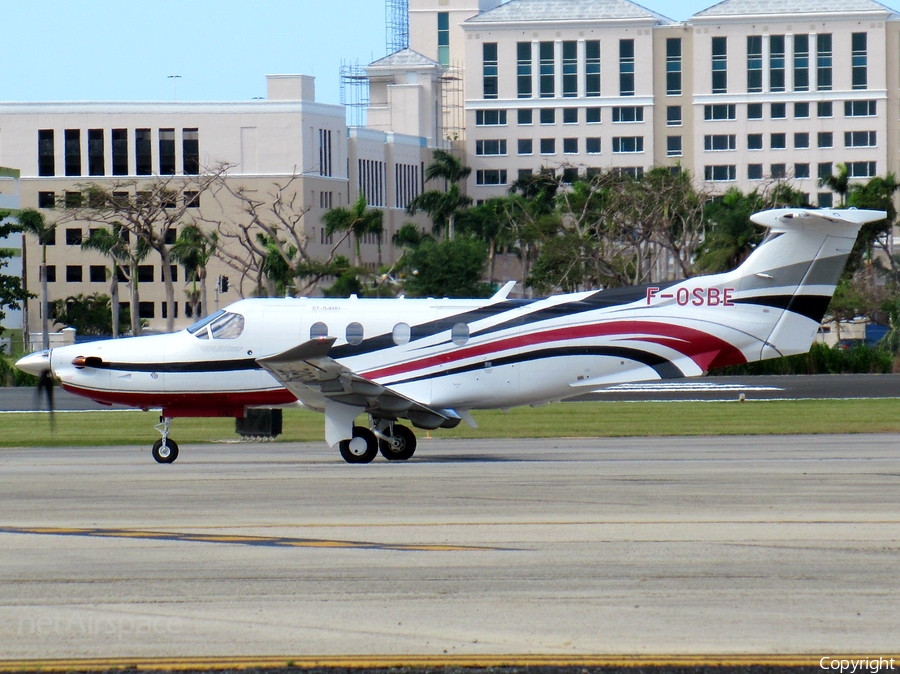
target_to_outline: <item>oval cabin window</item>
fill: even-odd
[[[468,325],[464,323],[456,323],[451,330],[451,341],[455,344],[460,346],[465,344],[468,342],[470,334]]]
[[[405,345],[411,340],[411,329],[409,325],[405,323],[398,323],[393,329],[392,335],[395,345]]]
[[[347,325],[345,336],[348,343],[352,345],[358,345],[364,340],[364,330],[362,325],[356,321]]]
[[[310,331],[310,339],[314,339],[323,338],[328,336],[328,328],[326,324],[322,322],[316,322],[311,326]]]

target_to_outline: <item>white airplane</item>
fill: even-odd
[[[27,355],[16,363],[21,370],[58,379],[64,389],[95,401],[163,411],[152,456],[160,463],[171,463],[179,448],[169,435],[170,421],[177,417],[243,417],[247,408],[301,405],[325,414],[325,439],[348,463],[369,463],[380,452],[388,460],[408,460],[416,449],[415,433],[400,418],[421,429],[453,428],[463,420],[474,425],[470,410],[543,404],[618,383],[699,376],[716,367],[806,352],[811,345],[861,225],[886,218],[884,211],[790,209],[757,212],[751,219],[771,231],[741,266],[730,272],[647,286],[575,293],[530,300],[507,300],[512,282],[490,299],[342,299],[298,298],[241,300],[178,333],[78,344]],[[355,425],[356,418],[367,414],[368,426]]]

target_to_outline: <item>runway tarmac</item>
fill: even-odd
[[[823,656],[851,652],[875,656],[896,649],[900,625],[900,453],[895,435],[797,437],[423,441],[415,461],[351,466],[319,444],[184,446],[177,464],[158,465],[144,448],[0,450],[0,658],[359,654],[407,654],[802,653]]]

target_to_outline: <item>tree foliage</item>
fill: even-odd
[[[0,334],[3,330],[2,322],[7,310],[20,308],[21,304],[32,296],[24,289],[21,277],[3,274],[2,270],[8,267],[8,261],[14,256],[15,251],[8,249],[0,248]],[[7,211],[0,211],[0,239],[4,239],[11,234],[22,231],[21,226],[8,219],[11,214]]]
[[[88,296],[81,294],[57,300],[53,303],[51,314],[54,321],[63,326],[74,328],[79,335],[96,336],[109,336],[113,331],[111,305],[111,296],[95,293]],[[130,323],[130,313],[129,308],[121,308],[119,312],[118,331],[124,331]]]
[[[467,236],[461,236],[454,239],[437,242],[426,239],[421,245],[410,251],[405,256],[407,273],[404,284],[404,288],[407,294],[413,297],[451,297],[458,298],[491,296],[492,286],[481,281],[487,264],[487,248],[483,242]]]

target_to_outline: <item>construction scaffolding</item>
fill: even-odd
[[[386,0],[385,11],[386,39],[386,54],[392,54],[409,47],[409,0]]]
[[[364,66],[360,65],[358,60],[354,62],[346,62],[342,60],[340,67],[340,103],[345,106],[348,126],[353,127],[364,127],[366,123],[366,113],[370,102],[369,91],[369,80]]]
[[[463,85],[463,68],[457,63],[446,67],[441,78],[441,98],[442,148],[447,149],[457,149],[465,139],[465,115]]]

